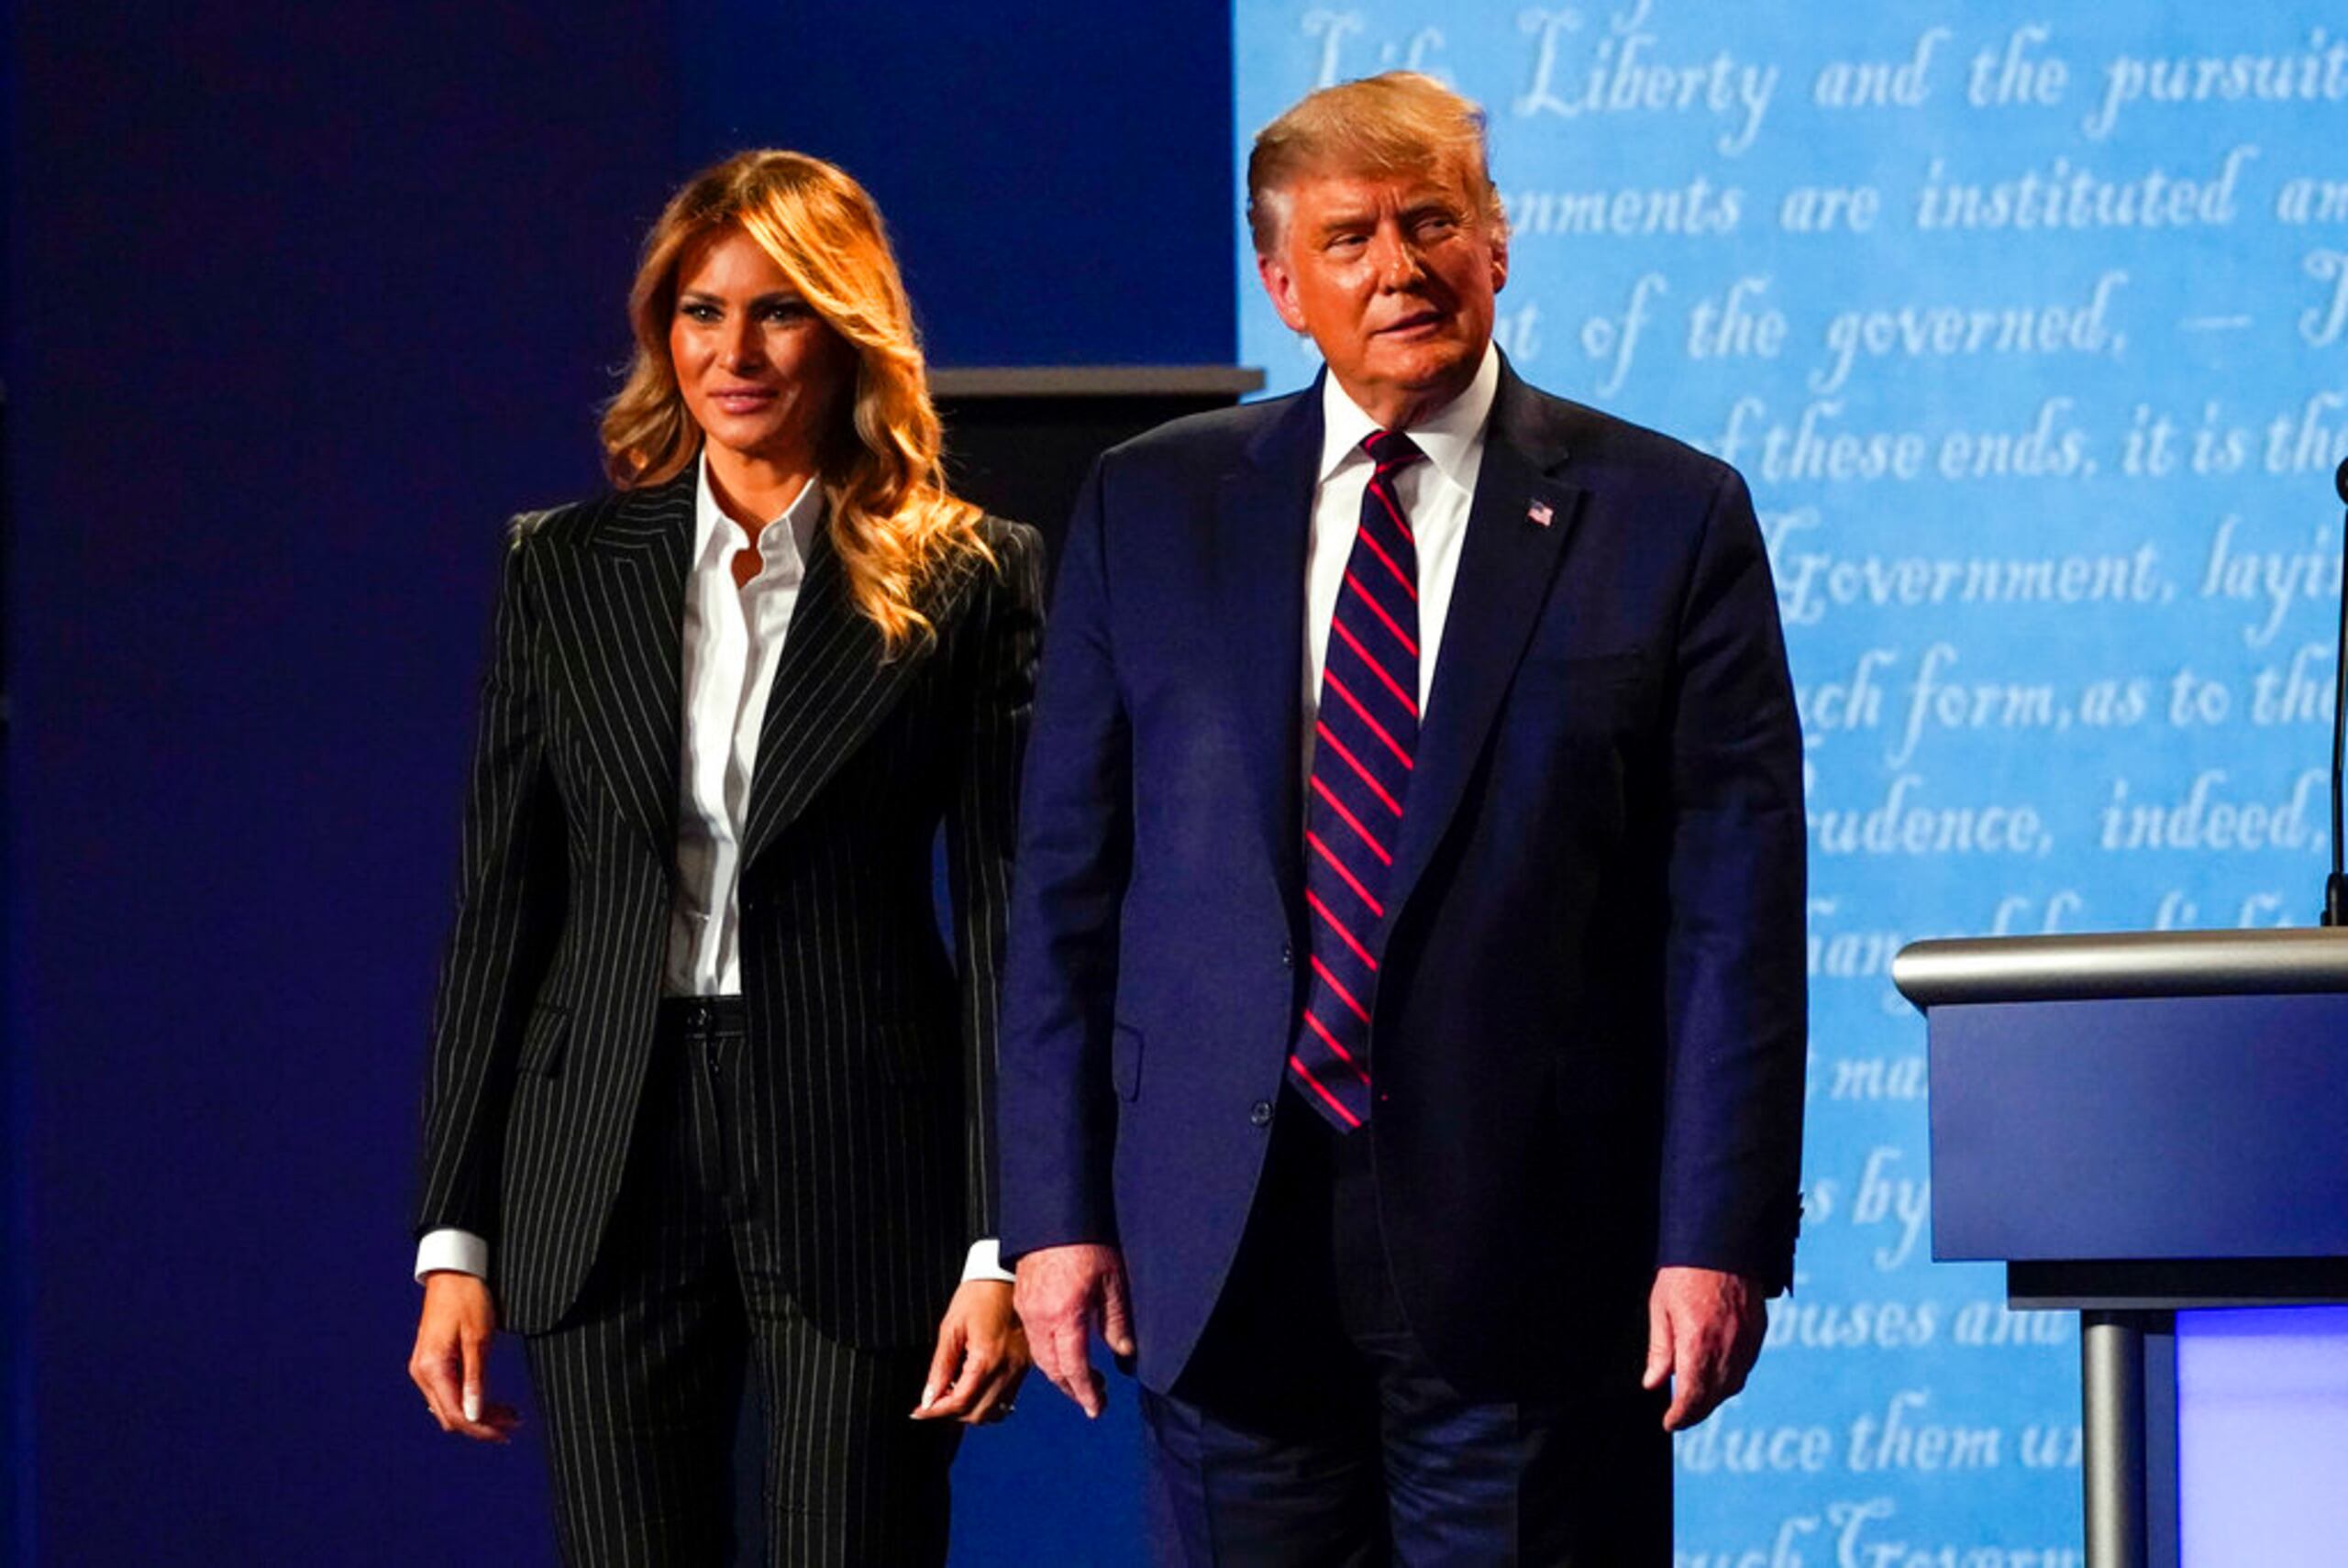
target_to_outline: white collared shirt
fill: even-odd
[[[1419,698],[1423,715],[1433,683],[1500,375],[1499,349],[1490,344],[1469,387],[1428,419],[1406,431],[1428,460],[1412,464],[1394,476],[1396,496],[1408,518],[1417,545]],[[1360,509],[1374,466],[1360,442],[1379,426],[1329,375],[1322,387],[1324,436],[1308,542],[1305,685],[1302,730],[1305,774],[1309,776],[1329,631],[1359,525]]]
[[[823,510],[821,487],[812,481],[757,537],[762,561],[756,574],[737,589],[733,563],[751,544],[749,533],[718,506],[703,460],[696,491],[695,528],[685,596],[681,660],[682,725],[675,885],[664,988],[670,996],[737,996],[741,994],[737,891],[740,848],[751,779],[771,689]]]
[[[737,587],[734,561],[751,544],[748,530],[725,513],[713,494],[705,459],[698,463],[694,532],[686,585],[681,667],[682,703],[675,894],[664,976],[664,993],[672,996],[740,996],[738,857],[752,777],[772,686],[824,509],[821,486],[812,482],[757,537],[762,561],[755,576]],[[418,1243],[415,1276],[441,1269],[487,1276],[487,1241],[464,1230],[429,1231]],[[966,1260],[963,1279],[1012,1279],[1000,1266],[998,1242],[991,1238],[975,1242]]]

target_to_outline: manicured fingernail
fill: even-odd
[[[478,1424],[481,1419],[481,1397],[479,1391],[474,1389],[467,1389],[463,1397],[463,1412],[465,1419],[469,1422]]]
[[[925,1386],[918,1408],[926,1409],[934,1403],[936,1397],[936,1389],[934,1384]]]

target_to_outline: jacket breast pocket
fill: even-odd
[[[519,1071],[526,1077],[550,1078],[559,1076],[568,1042],[570,1019],[568,1009],[553,1004],[535,1005],[526,1025],[519,1061]]]
[[[1138,1030],[1119,1023],[1113,1029],[1111,1054],[1111,1072],[1113,1087],[1121,1099],[1131,1101],[1137,1099],[1143,1048],[1143,1035]]]
[[[1635,726],[1645,717],[1652,695],[1649,663],[1642,649],[1572,657],[1530,657],[1520,668],[1508,701],[1511,717],[1522,723],[1580,733],[1610,733]]]

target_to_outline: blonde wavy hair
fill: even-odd
[[[935,627],[914,602],[922,587],[940,567],[966,554],[993,560],[981,535],[980,509],[951,493],[943,472],[941,425],[930,398],[910,304],[879,212],[869,194],[843,171],[820,160],[786,150],[745,150],[694,176],[673,196],[648,235],[627,306],[635,346],[624,385],[603,414],[600,434],[611,482],[622,490],[655,485],[676,476],[697,454],[703,438],[680,390],[669,345],[682,260],[701,241],[732,228],[748,236],[778,265],[804,301],[856,353],[855,389],[834,429],[820,434],[817,448],[830,534],[858,609],[879,627],[892,656],[935,636]]]

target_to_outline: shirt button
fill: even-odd
[[[1280,961],[1283,967],[1293,967],[1294,957],[1292,943],[1284,941],[1281,947]]]
[[[1250,1107],[1249,1119],[1253,1126],[1260,1129],[1268,1126],[1271,1122],[1273,1112],[1270,1101],[1258,1099]]]

